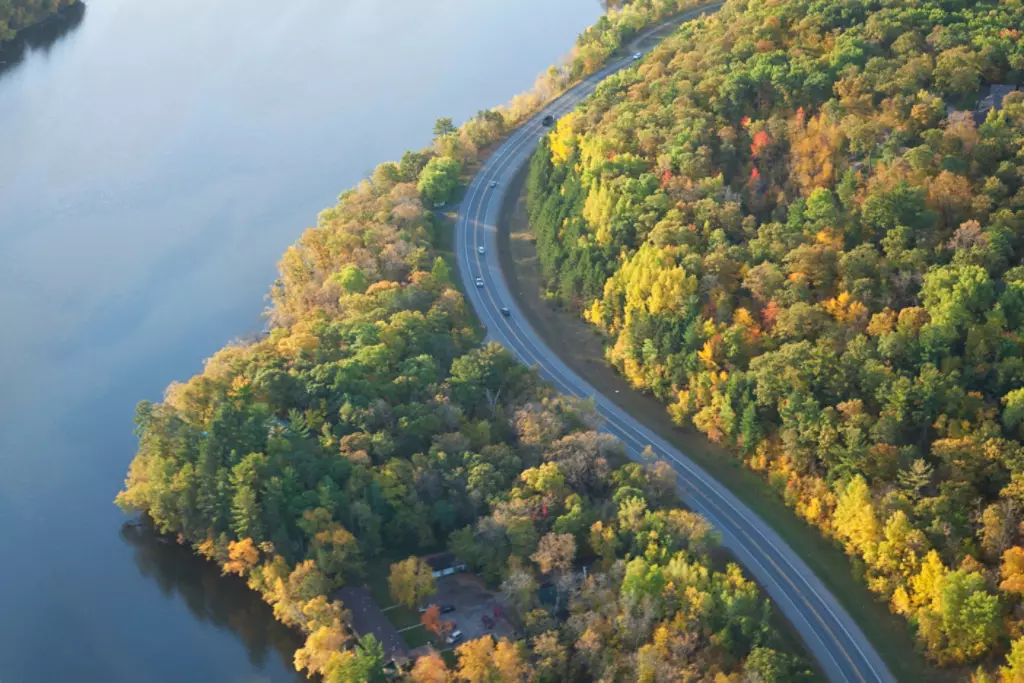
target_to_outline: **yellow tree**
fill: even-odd
[[[857,553],[866,558],[873,558],[880,535],[879,523],[874,509],[870,490],[864,478],[857,476],[849,482],[838,498],[833,524],[837,536],[845,542],[847,552]]]
[[[845,136],[841,128],[821,115],[810,118],[805,128],[795,123],[791,132],[791,162],[794,175],[807,194],[819,187],[830,188],[834,185]]]
[[[583,207],[583,216],[592,230],[595,234],[599,244],[606,247],[611,241],[611,235],[610,228],[614,215],[617,198],[613,193],[608,184],[604,184],[595,179],[591,185]]]
[[[457,678],[468,683],[492,683],[492,669],[491,660],[494,649],[494,644],[491,638],[487,637],[469,641],[459,646],[456,650],[458,661]]]
[[[1001,667],[1000,672],[999,683],[1024,683],[1024,638],[1019,638],[1014,640],[1011,647],[1011,651],[1007,656],[1007,666]]]
[[[361,552],[354,535],[338,523],[332,522],[328,527],[317,532],[312,541],[312,547],[315,552],[318,566],[331,575],[353,576],[362,574],[363,564]]]
[[[898,510],[886,522],[882,539],[878,544],[872,567],[872,575],[868,583],[876,592],[889,595],[899,586],[904,584],[917,574],[921,559],[921,555],[927,546],[927,540],[924,534],[913,526],[903,511]]]
[[[457,678],[468,683],[519,683],[525,679],[528,670],[518,645],[503,637],[496,645],[491,637],[483,637],[463,644],[456,650],[459,660]]]
[[[936,606],[940,599],[940,595],[945,579],[949,572],[936,551],[932,550],[926,556],[919,573],[911,579],[911,605],[915,607]]]
[[[447,683],[452,680],[451,674],[441,656],[434,651],[429,654],[418,658],[409,676],[414,683]]]
[[[231,573],[245,577],[259,561],[259,552],[251,538],[246,538],[237,542],[233,541],[228,544],[228,560],[223,566],[222,570],[225,575]]]
[[[345,642],[347,635],[340,619],[334,618],[330,624],[321,626],[312,631],[306,640],[304,646],[295,652],[294,663],[297,671],[308,669],[310,673],[324,674],[333,656],[340,652]]]
[[[554,131],[550,137],[550,145],[552,156],[552,160],[557,164],[561,164],[568,160],[571,155],[576,143],[576,138],[574,130],[575,123],[579,117],[574,111],[561,118],[558,122]]]
[[[498,683],[518,683],[524,680],[528,670],[527,666],[523,659],[519,645],[502,637],[495,648],[492,659]]]
[[[1024,549],[1019,546],[1015,546],[1006,550],[1002,556],[1000,589],[1006,592],[1024,595]]]
[[[415,557],[410,557],[405,560],[391,565],[391,570],[389,578],[389,586],[391,595],[394,600],[411,608],[416,608],[422,601],[436,592],[436,584],[430,568],[422,559]]]

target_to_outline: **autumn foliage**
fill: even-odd
[[[1024,676],[1024,633],[1024,260],[1024,92],[1010,92],[993,111],[977,109],[990,84],[1022,85],[1024,8],[1018,3],[891,2],[873,5],[795,0],[728,4],[713,20],[687,25],[648,56],[646,66],[615,75],[575,112],[571,134],[541,141],[528,180],[528,206],[547,292],[607,334],[606,358],[637,388],[663,399],[672,418],[729,448],[804,520],[844,547],[867,587],[906,620],[929,658],[942,665],[982,662],[992,676]],[[1011,658],[1004,670],[994,665],[1005,653]]]

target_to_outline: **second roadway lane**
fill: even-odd
[[[797,554],[761,519],[738,498],[679,451],[598,392],[554,355],[521,314],[504,278],[498,259],[497,225],[505,192],[538,146],[539,137],[548,130],[540,123],[545,116],[562,117],[589,95],[604,78],[634,63],[631,57],[616,60],[548,104],[512,134],[485,162],[472,180],[457,213],[455,246],[459,271],[470,304],[487,330],[488,338],[511,350],[523,363],[534,367],[562,393],[592,399],[604,421],[604,430],[621,439],[630,457],[638,461],[647,446],[674,468],[681,497],[690,508],[706,517],[720,532],[724,544],[760,584],[797,631],[830,681],[849,683],[893,683],[895,679],[859,627]],[[678,18],[679,22],[716,7],[710,5]],[[474,282],[479,276],[485,283],[481,289]],[[503,316],[500,308],[508,308],[511,315]]]

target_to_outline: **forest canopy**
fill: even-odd
[[[608,78],[579,110],[563,119],[541,145],[530,168],[528,207],[548,291],[608,335],[607,357],[636,387],[660,397],[675,420],[728,447],[765,478],[798,515],[844,546],[867,585],[909,622],[932,660],[961,665],[1010,650],[1010,663],[998,675],[1010,682],[1024,675],[1024,605],[1024,447],[1024,91],[1024,7],[1017,1],[796,0],[786,1],[732,1],[711,18],[687,24],[635,67]]]
[[[482,346],[444,260],[431,253],[436,218],[424,209],[414,182],[366,182],[343,196],[281,261],[281,277],[273,291],[275,327],[258,342],[228,346],[208,361],[202,374],[168,388],[162,403],[140,402],[136,420],[139,449],[117,504],[148,515],[157,527],[244,580],[273,606],[276,618],[308,636],[294,663],[330,683],[378,680],[384,657],[378,642],[351,633],[335,588],[365,582],[368,569],[387,558],[448,548],[503,591],[526,638],[517,645],[503,640],[493,650],[471,642],[460,647],[455,675],[494,670],[490,680],[521,681],[529,670],[536,681],[594,680],[609,676],[668,682],[678,670],[698,675],[772,675],[767,680],[806,680],[806,666],[786,652],[772,624],[770,606],[736,565],[711,561],[718,538],[700,516],[676,508],[675,477],[667,465],[627,463],[621,443],[595,431],[601,423],[592,404],[560,397],[498,345]],[[428,658],[409,673],[410,681],[435,680],[450,673],[440,659]],[[400,564],[391,589],[412,604],[430,589],[404,588]],[[555,604],[542,604],[537,589],[554,585]]]

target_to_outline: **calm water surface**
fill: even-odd
[[[122,529],[123,516],[112,504],[134,450],[130,419],[138,399],[158,399],[167,383],[199,371],[202,359],[233,338],[256,328],[278,256],[334,197],[379,163],[426,144],[436,116],[461,120],[530,86],[536,74],[566,52],[576,34],[600,14],[599,0],[520,0],[506,4],[472,0],[90,0],[83,18],[48,45],[31,46],[0,69],[0,170],[0,682],[146,683],[294,681],[290,660],[296,642],[238,582],[222,579],[207,565],[137,529]]]

